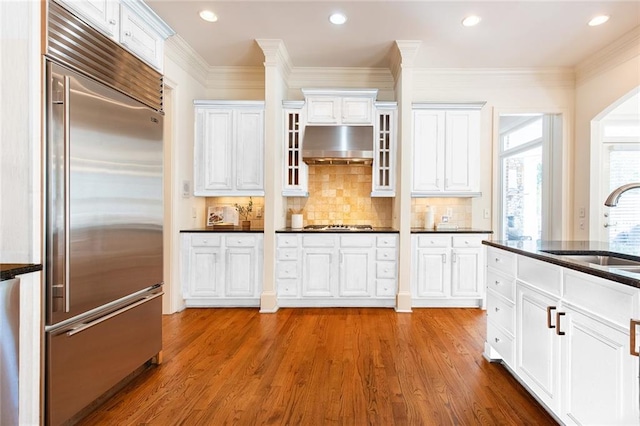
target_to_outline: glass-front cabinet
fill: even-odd
[[[304,132],[304,101],[283,101],[285,122],[284,165],[283,192],[283,196],[302,197],[308,197],[308,165],[302,161],[302,140]]]

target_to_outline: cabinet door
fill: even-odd
[[[224,259],[222,259],[222,249],[218,247],[192,247],[189,256],[189,268],[185,298],[210,297],[219,297],[223,295],[223,277]]]
[[[57,1],[78,14],[94,27],[109,37],[117,41],[119,34],[119,0],[59,0]]]
[[[158,70],[162,70],[163,54],[163,45],[164,41],[162,37],[146,23],[144,19],[131,11],[123,3],[121,7],[120,36],[120,42],[132,52]]]
[[[559,376],[559,339],[555,332],[555,316],[556,310],[551,310],[552,316],[552,328],[547,327],[547,307],[559,307],[559,300],[534,290],[518,282],[516,293],[516,352],[517,356],[516,367],[517,374],[544,404],[557,414],[559,406],[558,394],[560,381]]]
[[[302,297],[329,297],[334,296],[332,284],[334,277],[334,271],[336,251],[332,248],[305,248],[303,251],[303,264]]]
[[[375,137],[374,146],[374,156],[372,168],[373,178],[373,186],[371,196],[386,196],[391,197],[395,196],[395,149],[396,117],[395,110],[387,109],[383,109],[376,112],[376,120],[374,132]]]
[[[302,124],[303,118],[301,109],[284,111],[285,119],[284,165],[283,188],[283,196],[308,196],[308,173],[307,166],[302,160],[302,141],[304,129]]]
[[[434,110],[416,110],[413,114],[414,121],[413,126],[413,186],[412,191],[417,192],[434,192],[443,191],[445,123],[445,112]]]
[[[414,296],[419,297],[436,297],[440,298],[449,296],[450,270],[448,250],[432,249],[417,249],[417,270]]]
[[[343,124],[371,124],[373,121],[372,112],[373,114],[373,100],[370,98],[346,97],[342,98],[341,111],[341,120]]]
[[[445,174],[444,191],[479,191],[478,172],[477,174],[479,147],[479,133],[480,111],[446,111],[445,148]]]
[[[452,252],[452,273],[451,296],[456,297],[476,297],[481,298],[483,293],[483,283],[481,266],[483,263],[481,259],[481,249],[454,249]]]
[[[638,358],[630,355],[629,331],[609,322],[605,319],[569,308],[563,308],[566,315],[562,318],[561,327],[565,335],[561,336],[563,360],[561,365],[562,377],[563,412],[561,418],[565,424],[590,424],[625,425],[638,424],[639,419],[638,400]]]
[[[375,249],[359,248],[346,249],[344,248],[340,250],[339,281],[339,296],[344,297],[354,296],[367,297],[372,295],[373,291],[372,287],[374,282],[374,257]]]
[[[206,191],[233,190],[232,179],[234,173],[232,160],[233,150],[233,111],[229,109],[218,109],[196,108],[196,124],[194,170],[196,178],[195,187],[195,195],[210,195]]]
[[[252,247],[233,247],[226,249],[226,268],[225,291],[225,296],[230,297],[252,297],[256,296],[256,250]]]
[[[264,115],[263,110],[241,110],[236,111],[235,117],[236,147],[236,189],[240,191],[249,190],[264,190]]]
[[[341,99],[337,97],[307,97],[307,123],[318,124],[339,124],[340,120],[340,115]]]

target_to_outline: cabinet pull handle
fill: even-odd
[[[495,260],[496,263],[499,263],[500,261],[500,259],[496,257]]]
[[[456,257],[457,257],[455,253],[453,253],[452,256],[452,262],[455,263],[456,261]]]
[[[495,285],[497,286],[501,285],[501,282],[499,280],[495,280]]]
[[[499,312],[500,310],[500,308],[498,307],[493,308],[495,309],[495,312]]]
[[[446,263],[446,254],[442,254],[442,263]]]
[[[496,341],[494,342],[498,343],[502,340],[501,339],[497,337],[493,339]]]
[[[550,329],[552,329],[556,327],[556,326],[551,324],[551,311],[557,309],[556,306],[548,306],[547,309],[547,327]]]
[[[639,323],[640,325],[640,320],[635,320],[631,319],[630,322],[630,354],[634,356],[640,356],[640,352],[636,348],[636,327]]]
[[[561,331],[561,326],[560,319],[561,317],[566,315],[566,313],[562,312],[557,312],[556,315],[556,325],[557,323],[556,334],[560,336],[566,335],[565,334],[565,332]]]

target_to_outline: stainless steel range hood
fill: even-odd
[[[371,164],[373,159],[373,126],[306,126],[303,141],[302,157],[304,162],[308,164]]]

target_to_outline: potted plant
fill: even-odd
[[[246,230],[250,229],[250,223],[249,216],[253,208],[253,204],[251,196],[247,205],[242,205],[235,203],[234,205],[239,214],[243,219],[241,222],[241,229]]]

